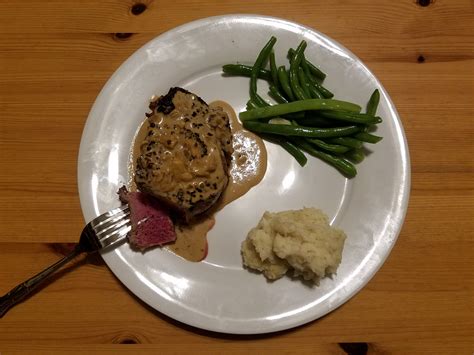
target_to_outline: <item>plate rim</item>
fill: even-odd
[[[261,329],[249,331],[232,327],[214,326],[210,323],[205,325],[191,318],[185,320],[164,309],[158,309],[147,300],[145,296],[132,287],[133,282],[120,276],[122,274],[117,266],[112,267],[115,261],[110,255],[102,254],[104,260],[113,273],[134,295],[154,309],[154,311],[161,313],[181,323],[200,329],[216,332],[232,334],[266,334],[293,328],[316,320],[333,311],[351,299],[365,287],[385,263],[398,239],[407,214],[411,187],[411,164],[407,138],[400,117],[392,100],[378,78],[372,72],[359,57],[336,40],[308,26],[292,21],[277,17],[254,14],[225,14],[227,15],[212,16],[191,21],[170,29],[156,36],[138,48],[124,61],[120,65],[108,79],[103,86],[96,98],[88,114],[81,137],[81,142],[78,155],[78,168],[77,173],[79,197],[82,211],[85,218],[86,203],[81,194],[81,157],[84,153],[84,146],[83,142],[85,133],[91,123],[91,117],[98,104],[102,100],[111,84],[125,67],[129,65],[139,53],[156,41],[162,40],[173,34],[209,25],[216,21],[226,21],[248,19],[256,20],[260,19],[299,28],[310,33],[314,33],[319,37],[335,44],[346,52],[352,58],[357,61],[368,74],[374,78],[393,112],[396,120],[396,127],[403,143],[403,156],[405,164],[402,169],[405,174],[403,180],[404,185],[398,212],[399,221],[394,229],[391,243],[385,248],[383,257],[362,282],[361,282],[343,297],[333,302],[328,310],[320,314],[303,317],[294,323],[271,326],[271,329]]]

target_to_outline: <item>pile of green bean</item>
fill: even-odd
[[[379,92],[376,88],[368,101],[365,113],[361,113],[361,107],[356,104],[334,99],[334,94],[322,85],[326,74],[305,58],[305,51],[307,44],[303,39],[296,49],[290,48],[288,52],[289,70],[283,65],[277,66],[273,49],[277,39],[272,36],[260,52],[253,66],[238,64],[228,64],[223,66],[223,72],[228,75],[250,76],[250,98],[247,104],[247,111],[241,112],[239,116],[245,128],[262,136],[263,138],[279,144],[293,156],[302,167],[308,161],[303,151],[332,165],[349,178],[356,176],[357,172],[354,164],[362,161],[365,156],[364,143],[376,143],[383,138],[371,133],[382,120],[376,113],[379,101]],[[277,104],[271,105],[257,93],[257,79],[266,80],[269,84],[269,96],[273,98]],[[269,62],[269,70],[265,68],[267,61]]]

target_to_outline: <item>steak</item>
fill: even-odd
[[[131,245],[138,249],[142,250],[153,246],[162,245],[176,240],[176,235],[173,223],[167,212],[159,203],[156,199],[141,192],[128,192],[125,185],[118,190],[119,197],[122,203],[128,203],[130,210],[130,216],[132,227],[131,233],[129,235],[129,241]]]
[[[228,184],[230,163],[233,150],[232,145],[232,138],[229,119],[226,113],[219,107],[209,107],[200,97],[181,88],[175,87],[170,89],[168,93],[151,102],[150,107],[152,112],[148,114],[145,122],[147,133],[143,141],[134,143],[140,145],[140,154],[136,161],[135,181],[139,190],[156,198],[173,210],[186,222],[190,222],[194,217],[206,211],[217,201]]]

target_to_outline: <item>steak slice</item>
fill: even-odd
[[[132,229],[129,235],[129,241],[132,246],[138,249],[142,250],[153,246],[162,245],[176,240],[176,234],[172,220],[156,199],[141,192],[128,192],[125,185],[118,190],[119,198],[124,203],[128,203],[130,210],[130,217],[132,225]]]
[[[145,140],[135,143],[140,145],[140,154],[136,161],[135,181],[139,190],[155,197],[174,210],[187,222],[210,208],[218,199],[228,183],[229,169],[231,157],[233,151],[231,130],[228,116],[220,107],[210,107],[198,96],[181,88],[175,87],[170,89],[168,93],[151,102],[150,107],[152,111],[145,122],[147,133]]]

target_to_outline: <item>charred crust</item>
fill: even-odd
[[[150,103],[150,109],[167,114],[171,113],[175,108],[173,101],[173,99],[177,92],[181,92],[185,94],[194,95],[199,102],[207,106],[207,103],[198,96],[182,88],[178,87],[172,87],[166,95],[162,96],[157,100]]]
[[[149,105],[149,108],[153,111],[155,110],[158,104],[157,101],[158,103],[159,98],[155,98],[157,99],[152,100]],[[149,114],[147,113],[146,115],[147,117],[151,117],[153,114],[153,112],[149,113]]]
[[[129,193],[125,185],[121,186],[123,187],[120,187],[117,193],[119,196],[119,200],[124,204],[128,203],[128,193]]]

